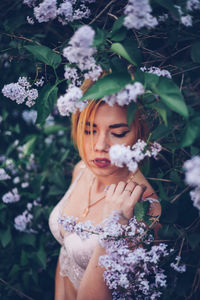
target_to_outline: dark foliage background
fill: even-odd
[[[0,115],[2,119],[0,124],[1,136],[0,151],[2,168],[6,168],[6,160],[11,158],[13,166],[11,171],[7,166],[7,171],[12,179],[0,182],[1,196],[17,186],[21,197],[19,202],[8,204],[0,202],[0,237],[1,243],[0,254],[1,258],[0,273],[0,296],[2,300],[15,299],[53,299],[54,287],[54,276],[59,247],[49,231],[48,224],[49,213],[65,192],[70,183],[72,170],[79,157],[70,140],[70,120],[59,115],[55,105],[57,97],[65,92],[68,83],[63,80],[65,60],[61,55],[63,49],[76,29],[83,24],[89,24],[96,30],[95,43],[97,50],[96,61],[106,70],[111,69],[119,73],[129,66],[137,79],[144,83],[148,92],[140,104],[145,109],[145,117],[148,121],[152,141],[157,140],[163,148],[158,160],[144,162],[142,166],[143,172],[155,189],[161,199],[162,211],[161,222],[162,226],[158,237],[176,249],[176,255],[180,255],[187,268],[186,273],[178,274],[168,267],[168,287],[161,299],[199,299],[200,267],[199,253],[200,249],[200,223],[198,210],[194,207],[189,194],[190,189],[184,181],[183,163],[195,155],[199,154],[200,141],[200,97],[200,79],[199,75],[200,61],[200,23],[198,10],[192,12],[194,26],[188,27],[183,26],[174,5],[185,5],[187,1],[150,1],[155,15],[168,14],[169,18],[153,29],[127,30],[117,18],[122,17],[125,1],[98,1],[90,5],[91,15],[88,19],[73,22],[63,26],[56,20],[45,23],[28,24],[25,17],[32,14],[32,8],[23,5],[22,1],[3,0],[0,4],[0,57],[1,75],[0,90],[6,84],[17,81],[20,76],[26,76],[33,81],[44,76],[46,85],[40,89],[40,96],[36,106],[30,109],[23,104],[18,105],[0,94]],[[63,59],[55,69],[24,48],[30,46],[46,46],[50,48],[51,54],[56,53]],[[30,227],[31,232],[20,232],[14,228],[14,218],[23,213],[28,203],[32,203],[37,199],[37,205],[33,205],[30,212],[33,216]],[[170,71],[173,81],[163,80],[158,84],[156,75],[145,75],[139,70],[140,66],[155,66]],[[39,116],[36,122],[31,120],[30,114],[26,122],[23,112],[37,110]],[[110,48],[116,43],[121,44],[129,55],[129,60],[119,50],[119,44],[115,50]],[[47,92],[53,87],[55,94],[48,97]],[[25,189],[20,186],[22,182],[30,183]],[[180,90],[187,106],[182,105]],[[12,182],[15,177],[19,177],[19,183]],[[169,97],[176,100],[170,106]],[[120,81],[120,74],[116,80]]]

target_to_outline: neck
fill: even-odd
[[[120,181],[127,181],[127,180],[131,173],[130,172],[127,168],[121,168],[120,171],[114,173],[108,176],[101,176],[95,175],[95,184],[94,189],[96,193],[100,193],[104,191],[105,187],[112,184],[116,184]]]

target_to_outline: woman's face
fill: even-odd
[[[110,147],[116,144],[133,145],[135,142],[136,137],[135,130],[133,125],[129,128],[127,123],[126,114],[126,109],[119,106],[117,104],[112,107],[104,103],[98,107],[95,116],[93,126],[93,137],[92,139],[90,124],[90,119],[87,121],[84,136],[84,145],[86,156],[86,161],[92,172],[96,175],[103,176],[107,176],[111,175],[116,172],[118,172],[122,169],[111,164],[109,157],[109,151]]]

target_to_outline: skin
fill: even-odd
[[[90,119],[85,129],[84,143],[86,155],[86,162],[87,167],[85,172],[78,183],[76,188],[71,195],[66,207],[63,210],[63,215],[70,215],[76,217],[80,217],[88,203],[88,191],[92,179],[95,179],[91,189],[91,198],[93,203],[105,194],[104,187],[109,186],[107,190],[105,198],[89,209],[89,214],[80,221],[84,221],[88,219],[98,223],[113,212],[113,210],[118,210],[122,212],[122,216],[120,220],[121,224],[127,224],[129,219],[133,216],[135,205],[143,195],[144,198],[154,193],[153,189],[141,173],[139,169],[133,175],[133,180],[127,183],[130,173],[126,167],[122,168],[109,164],[104,167],[100,167],[94,163],[96,158],[109,159],[109,148],[113,145],[117,144],[132,145],[136,142],[135,129],[133,125],[129,128],[126,119],[126,109],[114,104],[113,108],[106,104],[102,104],[98,108],[94,119],[93,138],[91,136]],[[76,295],[70,286],[69,279],[61,277],[58,271],[56,273],[56,289],[55,300],[108,300],[112,299],[111,294],[106,285],[103,279],[103,275],[104,269],[98,265],[99,256],[105,254],[104,249],[97,245],[85,272],[79,288]],[[150,214],[156,216],[160,214],[160,205],[150,208]],[[78,163],[74,170],[72,182],[79,173],[81,163]],[[85,198],[81,192],[84,191]],[[65,289],[67,286],[69,294]],[[59,262],[57,269],[59,271]],[[66,296],[70,294],[74,296]],[[64,229],[62,234],[65,234]]]

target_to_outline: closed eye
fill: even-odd
[[[126,134],[130,131],[128,130],[126,131],[125,131],[119,134],[116,133],[112,133],[112,135],[116,137],[121,138],[125,136],[126,136]]]

